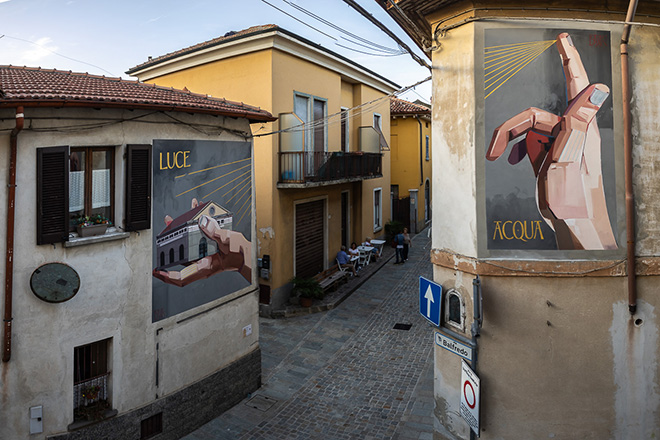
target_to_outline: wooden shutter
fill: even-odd
[[[151,145],[127,145],[127,151],[126,194],[126,219],[125,230],[130,231],[150,229],[151,223],[151,182],[152,168]]]
[[[68,146],[37,148],[37,245],[61,242],[68,240],[69,175],[69,149]]]

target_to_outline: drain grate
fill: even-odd
[[[264,396],[260,395],[256,395],[249,400],[249,401],[245,403],[246,405],[264,412],[268,411],[277,401],[277,400]]]
[[[407,331],[411,329],[412,325],[413,324],[396,323],[393,328],[399,330],[403,330]]]

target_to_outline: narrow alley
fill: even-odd
[[[260,341],[262,352],[262,387],[238,405],[186,437],[185,440],[254,439],[432,439],[433,423],[432,331],[418,312],[418,288],[419,276],[432,279],[432,266],[429,260],[430,241],[425,231],[414,238],[409,259],[404,265],[393,265],[393,258],[336,308],[326,312],[285,319],[260,319]]]

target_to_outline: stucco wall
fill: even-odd
[[[440,249],[446,248],[465,255],[474,255],[477,249],[476,236],[477,225],[476,206],[464,201],[476,199],[476,185],[474,144],[475,128],[474,28],[471,24],[454,30],[443,38],[441,50],[433,52],[433,127],[432,131],[433,147],[433,177],[432,186],[435,190],[433,199],[435,216],[438,223],[434,224],[433,248]]]
[[[44,406],[44,435],[65,431],[73,419],[73,355],[75,347],[111,337],[111,406],[122,413],[146,404],[205,377],[254,350],[258,345],[258,307],[256,294],[249,288],[175,316],[152,324],[152,267],[152,231],[134,232],[126,239],[66,248],[60,244],[37,246],[34,220],[36,205],[36,148],[61,145],[82,146],[117,146],[115,157],[115,219],[124,219],[125,165],[123,155],[126,144],[152,143],[153,139],[245,140],[229,132],[207,136],[183,124],[174,124],[165,116],[155,115],[144,118],[156,123],[121,122],[90,130],[36,132],[30,128],[75,125],[89,117],[116,119],[136,117],[139,112],[95,110],[38,110],[26,108],[26,129],[19,134],[14,267],[12,361],[0,365],[0,438],[28,438],[28,408],[37,405]],[[81,289],[73,299],[60,305],[42,302],[29,289],[30,276],[36,268],[47,262],[65,262],[77,271],[81,279]],[[202,122],[249,133],[247,121],[220,117],[176,115],[186,122]],[[2,128],[11,127],[14,116],[12,110],[1,110]],[[252,325],[252,335],[243,338],[242,326]],[[159,345],[159,383],[156,387],[157,342]],[[6,155],[8,150],[8,137],[3,137],[0,146]],[[56,121],[47,118],[64,116],[72,119]],[[0,276],[5,277],[4,264],[0,269]],[[5,252],[5,242],[1,241],[0,248]],[[151,219],[159,224],[163,219]]]
[[[637,234],[636,256],[649,258],[643,268],[639,264],[637,314],[629,314],[625,273],[611,272],[610,276],[595,276],[589,270],[570,274],[553,273],[552,255],[529,258],[526,270],[502,272],[502,276],[482,276],[484,322],[478,342],[477,374],[481,377],[481,439],[565,438],[602,439],[656,438],[660,424],[658,329],[657,256],[658,252],[657,149],[660,83],[660,32],[657,27],[634,27],[630,42],[631,82],[633,90],[634,182]],[[442,37],[440,50],[434,52],[434,202],[433,249],[477,257],[476,206],[482,203],[478,196],[481,169],[474,156],[483,154],[483,143],[473,140],[479,137],[479,109],[472,106],[477,94],[474,89],[474,28],[482,24],[468,24],[452,30]],[[459,414],[460,392],[460,358],[436,345],[435,356],[436,438],[469,438],[469,428]],[[472,280],[484,266],[503,269],[518,259],[482,260],[466,271],[455,270],[450,264],[434,266],[434,279],[446,288],[456,288],[465,301],[466,331],[463,335],[469,339],[472,313]],[[589,27],[569,21],[537,22],[510,22],[511,27]],[[620,118],[620,83],[612,85],[615,118]],[[615,148],[621,149],[621,121],[615,119]],[[594,25],[597,29],[610,29],[615,43],[622,26]],[[597,253],[579,258],[605,264]],[[622,170],[617,168],[617,187],[623,179]],[[568,255],[555,258],[580,264]],[[451,123],[462,120],[459,131]],[[613,72],[614,81],[620,81],[617,71]]]

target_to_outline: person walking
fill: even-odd
[[[403,233],[400,233],[395,236],[394,242],[395,241],[396,248],[395,250],[396,260],[394,264],[401,264],[405,261],[403,257],[404,239]]]
[[[411,239],[407,228],[404,227],[403,232],[403,261],[407,261],[408,257],[409,249],[412,245]]]

